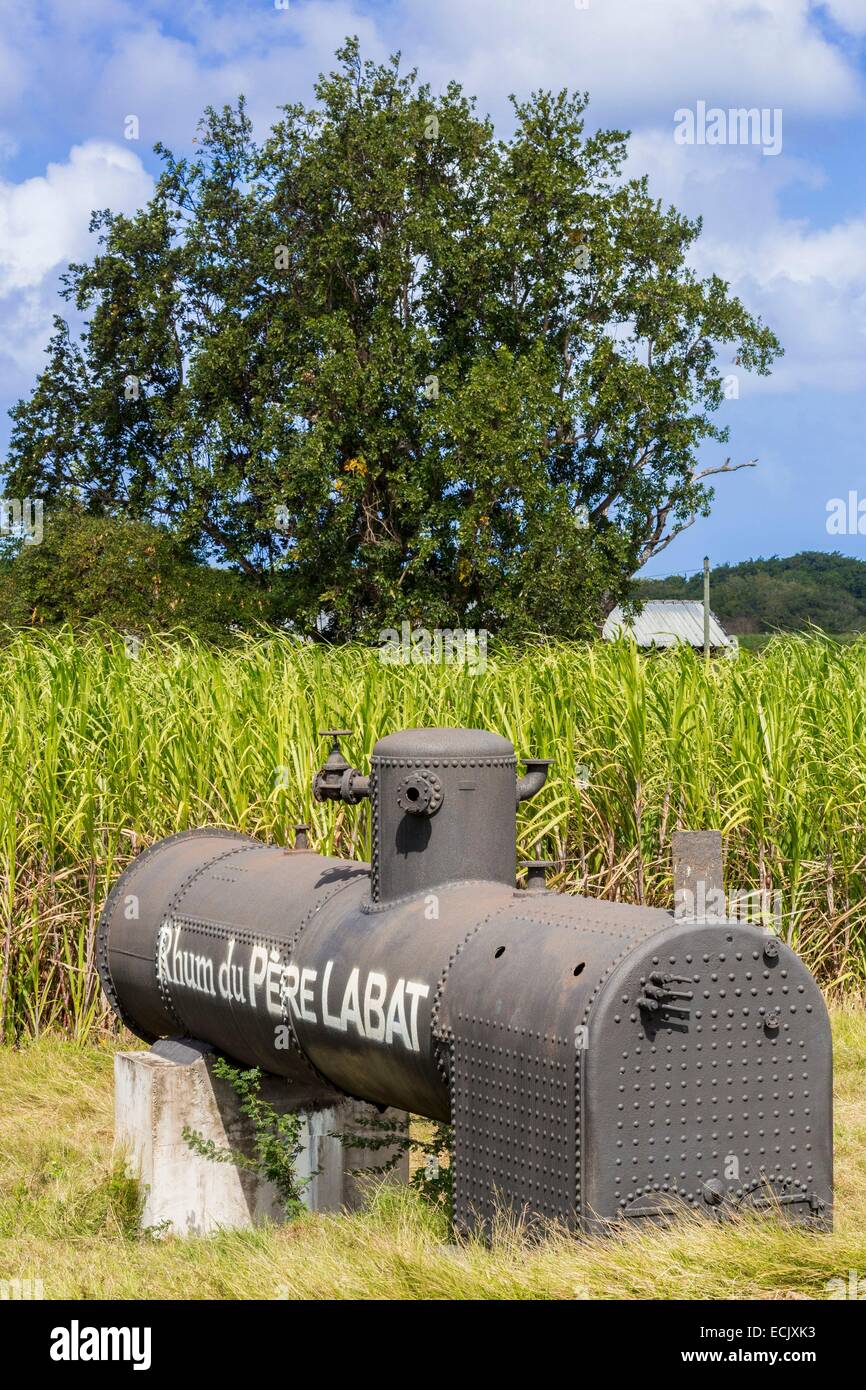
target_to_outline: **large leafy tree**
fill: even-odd
[[[362,61],[355,40],[338,52],[339,69],[317,83],[315,107],[288,106],[264,143],[256,145],[244,106],[206,111],[192,160],[159,149],[165,164],[151,203],[134,217],[95,214],[101,246],[92,263],[70,266],[64,290],[86,324],[77,341],[60,318],[33,395],[15,407],[6,489],[170,526],[195,553],[243,572],[285,616],[310,632],[327,612],[330,637],[367,636],[402,619],[437,625],[484,626],[497,633],[588,633],[604,604],[625,596],[631,575],[710,503],[709,471],[695,466],[700,445],[726,437],[713,417],[724,396],[717,348],[732,344],[743,369],[767,373],[779,343],[715,277],[700,281],[686,262],[701,225],[654,201],[644,180],[624,180],[625,134],[585,130],[586,97],[542,92],[515,104],[514,134],[502,141],[454,83],[439,97],[393,61],[381,66]]]

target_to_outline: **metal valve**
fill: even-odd
[[[351,731],[347,730],[320,731],[318,736],[333,739],[332,745],[327,759],[323,767],[314,775],[312,788],[314,797],[317,801],[340,800],[355,804],[370,794],[369,778],[350,766],[343,756],[339,746],[339,739],[350,735]]]
[[[643,986],[637,1001],[638,1007],[650,1016],[658,1014],[660,1020],[663,1015],[688,1019],[690,1012],[690,1003],[678,1004],[670,1001],[691,1001],[694,996],[692,990],[683,991],[670,987],[674,985],[693,983],[690,978],[659,971],[652,971]]]

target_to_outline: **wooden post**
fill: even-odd
[[[671,836],[674,890],[674,915],[677,920],[691,922],[726,921],[727,913],[723,877],[722,836],[719,830],[697,832],[676,830]]]

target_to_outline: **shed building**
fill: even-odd
[[[629,619],[625,619],[621,605],[614,608],[604,623],[602,635],[605,640],[613,640],[621,634],[632,635],[641,648],[670,647],[683,642],[702,651],[704,642],[704,615],[702,601],[686,599],[651,599],[646,602],[640,612]],[[737,649],[736,639],[727,634],[711,610],[710,615],[710,645],[712,649]]]

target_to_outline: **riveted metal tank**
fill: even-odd
[[[318,799],[372,800],[373,866],[267,845],[230,832],[197,830],[163,841],[137,858],[113,888],[99,924],[98,959],[105,990],[121,1020],[146,1039],[182,1035],[206,1040],[236,1059],[286,1077],[301,1098],[325,1100],[337,1093],[454,1122],[455,1215],[461,1226],[489,1228],[498,1207],[590,1230],[617,1218],[657,1220],[686,1205],[720,1217],[745,1205],[770,1205],[791,1219],[826,1227],[832,1204],[831,1057],[827,1016],[819,988],[793,950],[762,928],[740,922],[675,919],[669,912],[549,892],[536,865],[531,890],[515,888],[515,809],[543,784],[547,760],[534,758],[519,778],[512,744],[488,731],[429,729],[390,734],[375,745],[369,776],[347,765],[336,742],[314,785]]]
[[[515,885],[516,759],[512,743],[497,734],[479,729],[409,729],[380,738],[371,757],[373,791],[371,892],[374,902],[391,902],[460,877]]]

